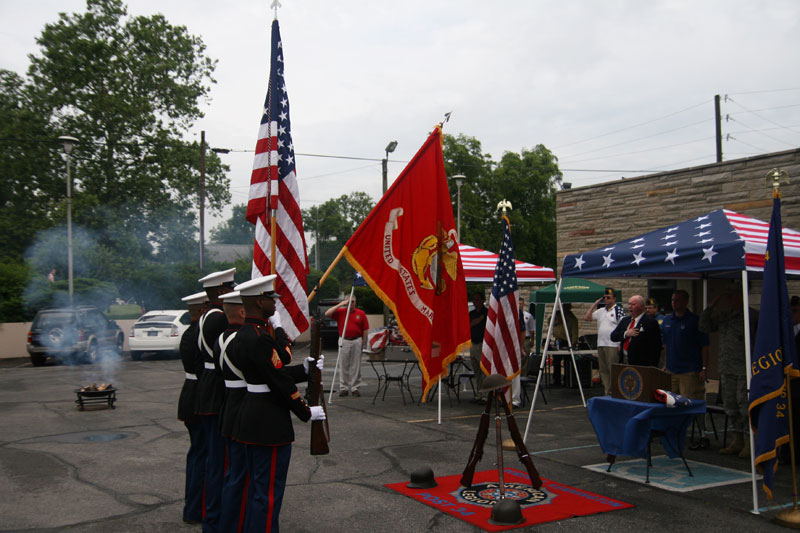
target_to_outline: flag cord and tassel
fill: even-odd
[[[309,304],[315,296],[317,292],[326,280],[334,268],[342,258],[346,247],[343,247],[320,279],[316,285],[312,290],[308,296]]]
[[[793,419],[793,411],[791,391],[791,375],[785,376],[785,385],[787,393],[787,398],[789,417],[789,450],[791,457],[790,461],[792,474],[792,485],[793,505],[792,509],[787,509],[777,514],[776,520],[779,524],[794,528],[800,528],[800,511],[798,508],[798,491],[796,469],[794,428],[792,423]]]

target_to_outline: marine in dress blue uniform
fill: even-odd
[[[233,290],[233,277],[235,268],[223,271],[215,272],[200,279],[209,299],[208,308],[199,321],[198,346],[203,357],[204,371],[199,380],[195,413],[200,416],[204,435],[208,448],[206,459],[205,484],[204,488],[205,508],[203,532],[218,532],[225,457],[224,441],[219,433],[219,415],[224,398],[225,387],[218,361],[214,358],[214,347],[218,337],[228,328],[228,321],[221,308],[220,296]]]
[[[204,291],[182,298],[187,305],[191,318],[191,324],[180,339],[179,351],[185,374],[185,378],[178,401],[178,419],[184,422],[190,437],[190,445],[186,459],[186,471],[183,521],[189,523],[201,523],[203,515],[203,488],[207,450],[202,434],[201,419],[194,413],[198,380],[203,370],[203,362],[198,346],[198,322],[205,309],[205,303],[208,299]]]
[[[280,297],[272,290],[275,276],[271,275],[249,281],[239,286],[239,292],[244,303],[247,316],[237,335],[236,349],[230,354],[234,363],[243,374],[247,390],[234,426],[233,439],[247,445],[247,466],[250,482],[248,489],[244,531],[279,531],[279,517],[291,455],[291,444],[295,440],[290,411],[303,421],[325,419],[325,414],[321,406],[309,408],[294,383],[308,379],[304,365],[287,366],[292,356],[277,341],[267,321],[275,309],[274,298]]]

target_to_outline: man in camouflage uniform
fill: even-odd
[[[743,306],[741,290],[732,289],[715,297],[700,317],[699,328],[703,333],[719,332],[718,368],[721,377],[720,386],[725,411],[734,430],[734,438],[729,446],[720,450],[721,454],[732,455],[737,454],[741,457],[750,457],[749,439],[745,433],[748,409],[747,376]],[[751,308],[749,321],[751,348],[757,327],[758,312]]]

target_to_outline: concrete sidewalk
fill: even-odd
[[[185,455],[189,435],[176,417],[176,403],[184,375],[179,360],[145,360],[134,362],[126,358],[102,373],[100,367],[55,365],[33,368],[23,359],[0,367],[0,531],[60,531],[68,528],[88,532],[201,530],[181,523]],[[330,456],[309,456],[309,426],[295,419],[296,438],[280,525],[286,532],[453,532],[480,531],[468,524],[387,489],[384,484],[409,480],[409,472],[421,466],[430,466],[437,476],[460,474],[467,462],[483,407],[463,400],[443,398],[443,424],[436,424],[436,404],[403,403],[397,384],[391,383],[385,401],[372,402],[377,379],[366,361],[361,370],[367,384],[360,397],[335,398],[328,411],[332,436]],[[771,521],[777,510],[751,515],[751,485],[747,483],[678,494],[580,468],[605,460],[576,389],[546,389],[548,404],[538,401],[527,443],[542,477],[634,504],[635,508],[524,528],[516,531],[682,531],[779,530]],[[116,409],[96,408],[77,410],[75,388],[94,382],[112,382],[118,389]],[[748,460],[720,456],[712,437],[712,451],[687,452],[688,458],[747,471]],[[790,502],[791,476],[787,467],[777,473],[776,499],[770,506]],[[492,469],[495,455],[493,432],[478,470]],[[329,384],[336,356],[329,354],[323,379]],[[505,466],[520,467],[514,452],[506,452]],[[527,410],[517,411],[517,421],[524,432]],[[411,389],[419,396],[419,377],[415,371]],[[603,389],[597,387],[587,392],[598,395]],[[760,506],[768,505],[760,491]],[[294,351],[299,361],[303,350]]]

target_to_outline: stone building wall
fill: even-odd
[[[683,169],[559,191],[557,195],[557,224],[558,238],[557,257],[559,269],[565,255],[593,249],[722,208],[731,210],[766,221],[771,217],[771,190],[767,188],[765,176],[771,169],[778,168],[787,171],[792,183],[781,187],[783,225],[800,231],[800,149],[786,151]],[[598,278],[593,280],[622,290],[624,305],[630,295],[638,293],[648,297],[648,281],[643,278]],[[680,280],[676,287],[688,290],[692,296],[691,308],[699,312],[702,308],[702,284],[697,281]],[[752,305],[758,308],[760,300],[760,282],[755,282],[750,295]],[[708,284],[711,297],[724,284],[729,282],[714,280]],[[596,332],[594,324],[580,321],[581,334]],[[588,305],[576,305],[572,311],[581,319]],[[790,294],[800,294],[800,283],[789,282]]]

